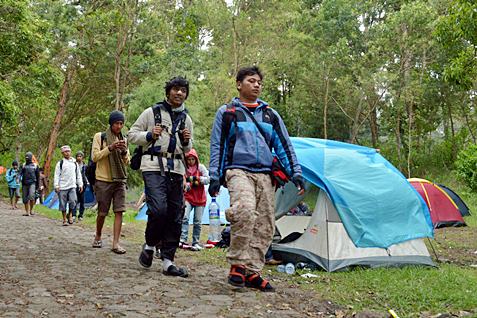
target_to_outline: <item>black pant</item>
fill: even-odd
[[[180,240],[182,220],[184,213],[183,186],[183,176],[175,173],[168,173],[164,176],[161,176],[160,172],[143,172],[143,177],[145,185],[146,202],[148,206],[148,219],[145,234],[146,245],[155,246],[161,243],[161,259],[165,258],[173,261]]]
[[[85,185],[82,192],[80,192],[78,187],[76,190],[77,198],[77,203],[76,207],[73,211],[73,216],[76,217],[76,210],[79,210],[79,218],[83,218],[83,216],[85,208],[85,187],[86,187]]]

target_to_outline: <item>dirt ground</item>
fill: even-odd
[[[435,238],[431,243],[427,242],[429,249],[429,251],[433,257],[438,262],[450,263],[463,266],[468,266],[477,267],[477,228],[465,227],[448,227],[435,230]],[[432,248],[434,247],[435,255]]]
[[[100,249],[92,249],[91,244],[94,235],[92,231],[76,225],[63,227],[59,221],[37,215],[29,217],[23,216],[21,210],[11,211],[6,204],[0,202],[0,241],[2,245],[0,261],[0,317],[192,317],[343,317],[341,308],[326,300],[319,299],[311,292],[289,286],[284,282],[274,283],[277,293],[263,293],[246,288],[239,291],[231,289],[226,282],[226,272],[223,268],[200,262],[183,251],[178,252],[177,263],[186,266],[191,274],[188,279],[165,277],[161,272],[161,261],[156,259],[150,270],[143,269],[137,262],[140,245],[125,241],[121,242],[128,252],[124,255],[116,255],[110,251],[111,238],[104,237],[105,245]],[[382,317],[386,314],[362,313],[355,317]]]

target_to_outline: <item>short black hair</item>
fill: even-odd
[[[263,79],[263,75],[259,67],[255,66],[250,66],[248,67],[244,67],[242,68],[237,72],[236,79],[237,82],[241,82],[246,78],[244,77],[249,76],[258,75],[262,81]]]
[[[189,82],[184,78],[180,76],[178,76],[171,79],[167,82],[166,81],[165,90],[166,95],[168,98],[171,89],[174,87],[185,87],[187,91],[186,96],[186,100],[189,94]]]

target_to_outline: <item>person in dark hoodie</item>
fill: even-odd
[[[181,247],[185,245],[188,239],[189,223],[189,219],[191,211],[194,210],[193,219],[193,224],[192,245],[191,250],[196,251],[202,250],[202,247],[199,242],[201,231],[201,224],[203,212],[206,204],[206,194],[204,185],[208,185],[210,180],[207,168],[202,164],[200,164],[198,156],[194,148],[186,154],[187,169],[185,176],[185,212],[182,224],[181,240],[179,246]]]
[[[25,212],[24,216],[33,216],[33,209],[35,202],[35,194],[40,184],[40,176],[39,169],[38,165],[33,162],[33,155],[30,151],[25,154],[25,161],[26,161],[21,170],[22,190],[22,196],[23,202],[25,206]]]

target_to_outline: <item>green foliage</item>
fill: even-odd
[[[443,46],[447,53],[447,60],[445,66],[445,79],[460,86],[464,89],[470,89],[474,86],[477,75],[477,53],[476,49],[477,43],[477,3],[472,0],[453,0],[448,2],[448,7],[449,13],[441,17],[436,32],[439,43]]]
[[[473,144],[459,152],[458,157],[456,163],[457,174],[466,184],[470,188],[474,191],[477,191],[477,145]]]

